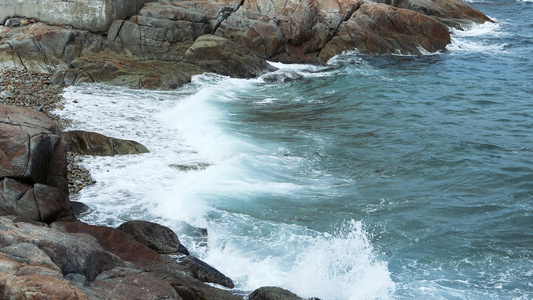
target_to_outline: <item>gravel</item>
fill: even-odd
[[[62,94],[65,86],[55,85],[51,83],[52,74],[36,73],[31,73],[24,70],[16,69],[0,68],[0,104],[20,106],[32,108],[40,111],[46,114],[63,128],[71,121],[67,119],[61,119],[52,112],[63,108],[62,103],[63,99]],[[79,192],[85,187],[95,183],[95,180],[91,177],[90,172],[81,165],[81,157],[73,153],[69,152],[67,157],[68,163],[68,171],[69,191],[71,198],[76,197]]]

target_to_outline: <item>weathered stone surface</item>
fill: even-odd
[[[414,54],[420,54],[425,51],[434,52],[443,49],[450,41],[450,36],[446,27],[441,23],[431,18],[416,12],[397,8],[382,4],[372,4],[364,3],[350,18],[339,26],[337,35],[325,46],[320,55],[324,59],[328,59],[338,53],[339,49],[348,50],[357,49],[361,52],[383,54],[391,53]]]
[[[68,188],[67,177],[66,144],[61,140],[59,127],[44,114],[31,109],[4,105],[0,105],[0,159],[0,179],[7,177],[31,184],[38,183],[49,185],[58,189],[66,194]]]
[[[212,35],[203,35],[197,39],[185,53],[185,61],[199,66],[204,70],[208,72],[212,72],[233,77],[244,78],[253,78],[261,75],[268,71],[275,70],[268,63],[257,56],[244,49],[238,44],[226,38]]]
[[[162,0],[147,3],[139,13],[127,20],[117,20],[111,24],[106,37],[87,32],[44,25],[38,23],[15,28],[0,27],[0,66],[23,66],[30,71],[55,72],[54,82],[72,84],[87,82],[105,82],[137,88],[172,89],[189,82],[192,75],[208,72],[243,78],[256,77],[272,70],[265,60],[293,63],[325,64],[330,58],[347,50],[371,54],[385,54],[398,53],[415,55],[443,50],[451,40],[446,26],[465,27],[472,22],[491,21],[488,17],[459,0],[409,0],[403,1],[381,0],[261,0],[227,0],[193,1]]]
[[[62,133],[62,137],[68,145],[69,151],[80,154],[98,156],[109,156],[131,154],[148,153],[148,149],[142,145],[134,141],[114,138],[105,136],[99,133],[82,131],[77,130],[75,131],[70,131]]]
[[[148,266],[159,262],[161,259],[158,253],[139,243],[129,235],[117,229],[108,227],[91,225],[81,222],[56,222],[51,224],[52,228],[62,232],[81,234],[86,234],[95,238],[104,250],[108,251],[119,257],[123,260],[133,263],[137,266],[141,267]]]
[[[108,270],[116,266],[124,266],[124,263],[117,257],[103,250],[96,240],[87,236],[81,236],[75,237],[68,234],[62,233],[45,226],[39,226],[25,222],[18,222],[6,217],[0,217],[0,251],[11,257],[19,263],[35,266],[39,266],[47,268],[53,271],[59,271],[63,274],[75,273],[85,276],[90,282],[104,270]]]
[[[493,21],[482,13],[464,2],[460,0],[404,0],[400,1],[396,0],[373,0],[374,2],[386,4],[418,12],[431,17],[448,26],[458,28],[467,27],[474,22],[478,23],[491,22]]]
[[[139,220],[127,221],[116,228],[132,236],[138,242],[161,254],[182,254],[189,255],[188,251],[180,242],[178,237],[170,228],[151,222]]]
[[[37,23],[27,26],[5,30],[0,30],[0,66],[17,67],[21,67],[34,72],[54,73],[59,71],[68,69],[70,62],[76,58],[88,54],[102,51],[107,45],[104,38],[100,35],[85,31],[47,25],[42,23]]]
[[[34,1],[3,1],[0,13],[0,23],[3,23],[8,17],[17,16],[23,16],[38,19],[51,24],[73,26],[76,28],[94,31],[106,31],[109,25],[113,20],[128,17],[137,13],[145,3],[154,0],[105,0],[79,1],[32,0]],[[6,20],[6,27],[8,25]]]
[[[257,289],[251,293],[248,299],[251,300],[303,300],[293,293],[287,290],[277,287],[262,287]]]

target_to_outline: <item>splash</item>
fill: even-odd
[[[291,275],[291,288],[300,295],[308,297],[318,297],[322,299],[390,299],[395,289],[395,284],[392,280],[387,267],[387,263],[378,259],[363,227],[362,222],[352,220],[345,225],[343,229],[334,234],[324,234],[318,237],[302,254]]]

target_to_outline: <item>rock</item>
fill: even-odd
[[[229,39],[212,35],[203,35],[195,40],[195,42],[189,47],[185,53],[184,58],[186,62],[200,66],[203,70],[233,77],[242,78],[253,78],[261,75],[266,72],[275,70],[265,60],[261,59],[252,52],[246,50],[238,44]]]
[[[328,59],[337,54],[339,50],[344,51],[357,48],[362,53],[386,54],[391,53],[412,54],[419,55],[424,51],[433,52],[444,49],[450,42],[450,36],[447,28],[440,22],[419,13],[382,4],[375,4],[363,3],[348,20],[339,26],[337,35],[331,39],[321,52],[320,57]]]
[[[181,244],[177,235],[169,228],[152,222],[138,220],[134,221],[127,221],[116,228],[132,236],[138,242],[161,254],[180,254],[189,255],[188,250]]]
[[[186,256],[179,259],[179,264],[184,266],[192,272],[194,278],[198,279],[203,282],[215,283],[229,288],[233,288],[234,284],[232,280],[211,266],[204,262],[192,256]]]
[[[0,183],[0,215],[17,215],[22,216],[34,221],[50,223],[58,219],[73,219],[70,202],[66,194],[56,188],[46,185],[40,184],[30,185],[24,184],[9,178],[4,178]]]
[[[82,214],[91,210],[91,208],[85,204],[81,202],[75,201],[71,201],[72,210],[75,217],[79,217]]]
[[[14,98],[16,96],[13,92],[9,91],[3,91],[1,92],[0,93],[0,98]]]
[[[148,149],[142,145],[134,141],[107,137],[98,133],[75,130],[63,133],[62,137],[68,145],[70,151],[76,153],[87,155],[102,156],[109,156],[131,154],[148,153]]]
[[[125,264],[117,257],[103,250],[101,246],[97,243],[95,239],[81,236],[75,237],[68,234],[62,233],[45,226],[40,226],[25,222],[17,222],[6,217],[0,217],[0,251],[19,263],[19,264],[36,266],[48,269],[46,272],[52,272],[56,278],[62,278],[61,274],[66,274],[73,273],[82,275],[89,281],[93,281],[97,275],[103,271],[111,269],[117,266],[124,266]],[[57,272],[61,277],[57,276]]]
[[[200,281],[194,278],[177,274],[171,274],[169,275],[165,275],[164,277],[167,282],[172,285],[178,294],[185,300],[211,300],[209,299],[218,300],[242,300],[242,298],[235,295],[226,290],[219,289],[203,283]]]
[[[303,300],[303,299],[289,291],[278,287],[262,287],[257,289],[251,293],[248,299],[251,300]]]
[[[30,184],[38,183],[48,185],[68,194],[67,169],[66,157],[67,147],[60,137],[61,132],[57,124],[49,119],[45,114],[28,108],[0,105],[0,122],[2,126],[0,130],[0,179],[8,177]]]
[[[134,299],[145,300],[182,299],[170,284],[156,277],[151,274],[137,269],[119,267],[106,271],[98,275],[89,290],[98,295],[97,299],[106,299],[129,300]],[[90,295],[91,292],[86,293]]]
[[[105,250],[121,258],[121,259],[132,263],[139,267],[146,267],[161,261],[161,259],[158,253],[143,245],[138,242],[131,236],[118,229],[108,227],[91,225],[81,222],[55,222],[50,225],[53,229],[63,232],[74,234],[84,234],[89,235],[96,239],[101,247]]]
[[[289,63],[304,63],[323,64],[336,55],[353,50],[369,54],[388,54],[397,53],[418,55],[443,50],[450,41],[447,25],[463,29],[473,22],[483,23],[491,19],[460,0],[407,0],[403,1],[383,0],[274,0],[256,1],[225,0],[193,1],[161,0],[148,3],[137,14],[126,20],[117,20],[112,23],[105,37],[94,33],[37,23],[21,28],[0,27],[0,65],[23,67],[31,71],[55,73],[54,83],[74,84],[88,82],[103,82],[137,88],[160,89],[173,89],[189,82],[194,75],[209,72],[236,77],[247,78],[260,76],[272,70],[265,60]]]
[[[260,77],[264,81],[268,83],[283,82],[290,82],[300,80],[304,78],[303,76],[294,71],[280,71],[268,73]]]
[[[474,22],[478,23],[493,22],[489,17],[475,9],[461,0],[404,0],[400,1],[394,0],[372,0],[375,2],[382,3],[405,9],[416,11],[425,15],[429,16],[446,25],[451,27],[462,28],[467,27]]]

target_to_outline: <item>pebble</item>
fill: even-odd
[[[20,106],[32,108],[40,111],[46,114],[63,128],[72,121],[59,117],[52,112],[63,108],[62,103],[63,99],[62,94],[65,86],[61,86],[52,84],[51,79],[52,75],[44,73],[32,73],[20,69],[0,68],[0,104]],[[77,155],[69,152],[67,156],[68,164],[68,172],[69,192],[71,197],[78,193],[85,187],[94,184],[95,180],[91,177],[90,172],[81,165],[82,158]]]

